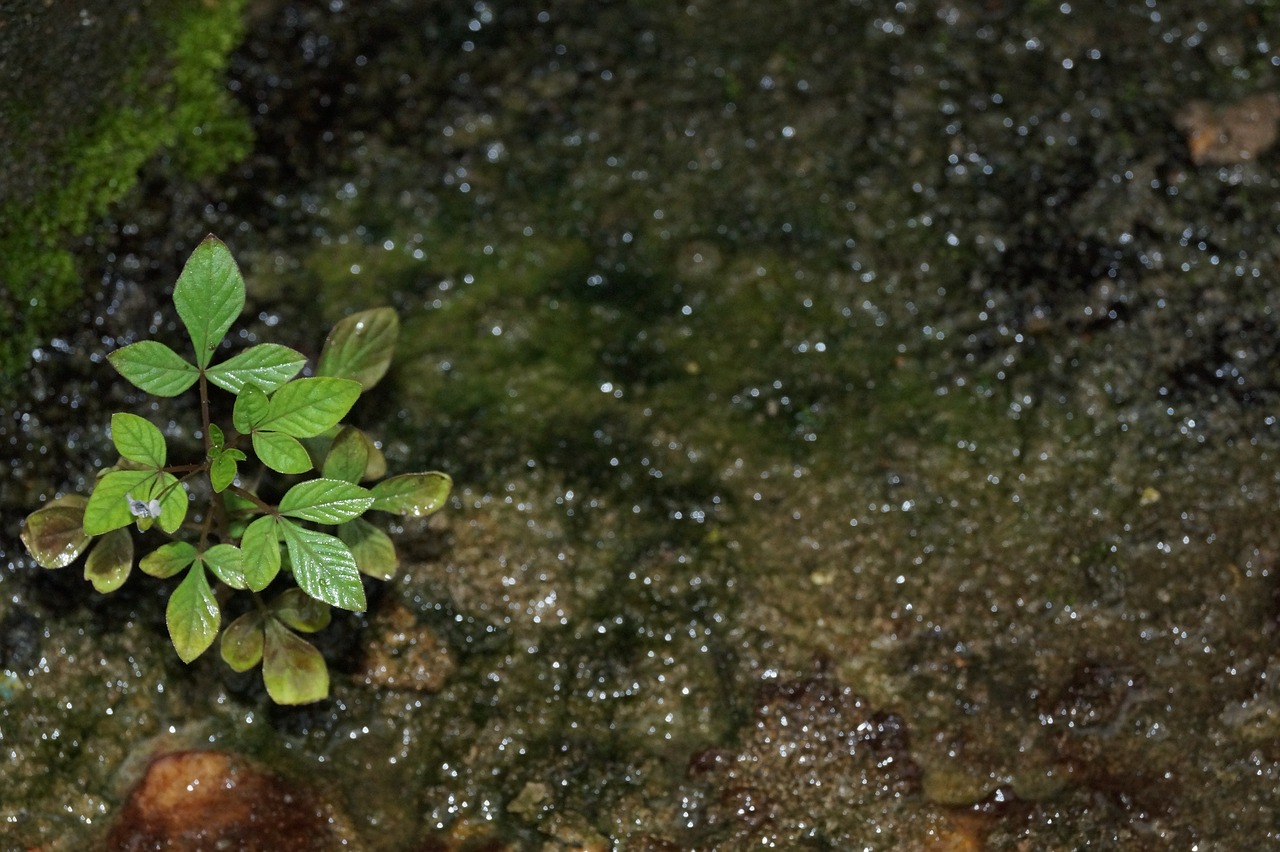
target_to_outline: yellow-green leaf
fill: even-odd
[[[323,657],[316,648],[273,618],[268,618],[265,625],[263,657],[263,678],[269,695],[277,704],[294,705],[315,702],[327,697],[329,689],[329,678]]]
[[[84,576],[86,580],[90,581],[97,592],[105,594],[114,591],[122,585],[130,574],[133,563],[134,550],[132,537],[127,529],[118,529],[105,534],[90,551],[86,561]]]
[[[356,561],[357,567],[361,573],[379,580],[389,580],[393,578],[398,568],[398,558],[392,541],[386,533],[363,518],[358,518],[338,526],[337,536],[350,548]]]
[[[383,307],[358,312],[338,322],[327,337],[318,363],[317,375],[354,379],[366,390],[372,387],[385,375],[393,356],[399,329],[398,317],[392,308]]]
[[[374,498],[373,509],[420,517],[432,514],[443,506],[451,489],[452,481],[448,475],[440,472],[425,472],[398,475],[377,483],[370,488]]]
[[[220,642],[220,653],[224,661],[235,671],[244,672],[258,664],[263,659],[264,631],[265,617],[256,609],[245,613],[230,623],[223,631]]]
[[[347,426],[342,428],[334,439],[326,454],[322,469],[324,478],[343,480],[347,482],[356,483],[362,478],[367,467],[371,453],[375,448],[372,441],[360,430],[354,427]]]
[[[299,588],[295,587],[285,591],[270,603],[269,609],[274,616],[286,625],[301,632],[315,632],[324,628],[331,622],[331,612],[328,605],[309,596]]]
[[[197,563],[189,569],[186,576],[171,595],[166,610],[166,620],[174,647],[178,655],[184,662],[189,663],[202,654],[216,638],[220,622],[220,610],[209,586],[203,565]]]
[[[160,546],[140,560],[139,567],[144,573],[157,578],[163,579],[173,576],[190,566],[198,555],[194,546],[184,541],[173,541]]]

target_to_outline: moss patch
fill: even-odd
[[[167,152],[180,171],[194,175],[211,174],[246,154],[249,141],[249,126],[220,81],[227,55],[241,38],[243,1],[208,4],[192,0],[178,4],[116,4],[89,12],[55,4],[39,7],[19,20],[4,21],[4,52],[34,59],[18,68],[0,67],[6,77],[0,110],[9,119],[0,138],[0,192],[7,200],[0,210],[0,309],[11,319],[0,347],[0,375],[16,376],[28,365],[33,345],[62,328],[82,289],[70,246],[135,184],[138,167],[159,152]]]

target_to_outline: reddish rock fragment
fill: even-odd
[[[1230,165],[1253,160],[1272,146],[1280,135],[1280,93],[1262,93],[1225,106],[1216,106],[1206,101],[1194,101],[1187,104],[1174,118],[1174,125],[1185,134],[1191,159],[1195,164]]]
[[[324,805],[306,792],[232,754],[214,751],[186,751],[167,754],[154,760],[125,803],[104,847],[123,852],[162,850],[197,852],[204,850],[240,850],[244,852],[305,852],[337,848],[342,842]]]

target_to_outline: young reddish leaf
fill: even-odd
[[[268,431],[253,431],[252,438],[254,453],[264,465],[280,473],[291,474],[304,473],[312,468],[312,461],[306,450],[296,438],[282,432]]]
[[[354,611],[363,611],[366,607],[366,600],[354,558],[347,546],[334,536],[307,529],[283,518],[278,523],[289,555],[295,580],[308,595],[337,607]]]
[[[198,379],[198,370],[167,346],[156,341],[142,341],[124,347],[111,353],[107,357],[112,366],[128,381],[145,392],[162,397],[176,396],[191,387]]]
[[[198,368],[208,367],[213,352],[244,307],[245,289],[241,274],[229,250],[224,243],[210,234],[194,251],[185,265],[174,290],[173,301],[192,342]]]
[[[128,413],[114,413],[111,418],[111,436],[114,444],[121,457],[144,465],[159,468],[165,465],[167,451],[164,437],[158,428],[144,418]]]
[[[425,472],[398,475],[377,483],[370,488],[374,498],[373,509],[418,517],[430,515],[442,507],[451,489],[452,481],[448,475],[440,472]]]
[[[91,537],[82,530],[87,499],[80,495],[67,495],[52,502],[27,516],[20,538],[28,551],[38,564],[45,568],[55,569],[67,566],[81,554],[91,541]]]
[[[263,657],[263,678],[269,695],[277,704],[294,705],[314,702],[328,697],[329,679],[323,657],[315,647],[295,634],[277,620],[269,617],[265,625]]]
[[[86,580],[90,581],[97,592],[105,594],[114,591],[122,585],[130,574],[133,563],[134,550],[132,537],[127,529],[118,529],[105,534],[91,550],[86,560],[84,575]]]
[[[281,345],[268,343],[254,346],[208,369],[206,374],[211,382],[233,393],[238,393],[246,382],[252,382],[265,392],[269,393],[296,376],[305,364],[305,356],[295,350]]]
[[[336,324],[326,339],[317,368],[317,375],[354,379],[366,390],[372,387],[385,375],[393,356],[399,329],[398,317],[393,309],[385,307],[360,312],[347,317]]]
[[[316,377],[295,380],[281,387],[270,397],[267,416],[256,424],[258,428],[282,432],[301,438],[315,436],[337,424],[359,397],[361,386],[356,382],[342,378]]]
[[[264,633],[264,623],[267,619],[257,610],[250,610],[236,619],[223,630],[220,642],[220,653],[223,659],[234,671],[244,672],[257,665],[263,659]]]
[[[166,610],[166,620],[173,645],[179,657],[186,663],[190,663],[206,650],[216,637],[220,622],[220,610],[208,583],[203,565],[197,562],[188,571],[186,576],[171,595]]]
[[[359,517],[373,502],[373,497],[368,490],[357,485],[339,480],[322,478],[299,483],[288,490],[279,503],[278,510],[284,515],[323,524],[337,524]]]

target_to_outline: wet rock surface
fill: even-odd
[[[1257,4],[818,3],[787,14],[768,4],[561,3],[537,6],[256,3],[230,82],[259,133],[255,153],[216,184],[174,182],[162,162],[148,166],[143,189],[81,249],[92,278],[80,332],[42,348],[28,384],[0,402],[0,438],[11,454],[0,502],[16,518],[52,492],[77,489],[111,456],[106,416],[144,404],[110,375],[103,353],[145,335],[180,343],[174,317],[154,314],[193,241],[215,229],[243,260],[253,311],[244,333],[315,351],[317,332],[348,310],[387,303],[402,312],[401,360],[361,411],[396,471],[442,467],[459,483],[446,516],[396,531],[404,567],[373,616],[345,621],[332,700],[310,708],[270,709],[258,690],[221,690],[216,659],[182,667],[162,642],[165,590],[133,583],[104,599],[84,590],[76,567],[41,574],[4,538],[0,729],[14,770],[0,777],[0,815],[23,844],[93,841],[124,804],[109,780],[137,739],[198,719],[210,745],[322,776],[365,849],[676,848],[714,843],[872,849],[1261,848],[1277,840],[1277,460],[1280,454],[1275,150],[1251,142],[1249,161],[1215,160],[1189,144],[1178,113],[1191,100],[1240,105],[1270,89],[1278,54]],[[167,402],[138,413],[183,422]]]
[[[688,764],[688,776],[706,786],[699,794],[704,804],[695,811],[693,831],[681,840],[688,845],[745,848],[763,844],[802,845],[809,842],[842,844],[852,842],[862,834],[849,823],[853,812],[892,812],[900,799],[919,795],[921,773],[911,756],[907,723],[900,715],[872,709],[848,687],[821,675],[799,680],[772,682],[761,688],[751,721],[738,734],[738,751],[716,747],[695,754]],[[892,818],[868,816],[870,822]]]

